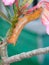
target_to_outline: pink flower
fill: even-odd
[[[4,5],[8,6],[9,4],[10,6],[16,1],[14,0],[3,0],[1,1],[5,4]]]
[[[45,6],[44,10],[43,8],[43,14],[42,12],[41,18],[43,25],[47,26],[46,27],[46,31],[49,36],[49,7],[46,6],[49,5],[48,2]]]
[[[49,25],[46,26],[46,31],[49,36]]]

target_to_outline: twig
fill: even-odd
[[[1,60],[3,57],[8,58],[7,50],[7,46],[6,43],[7,45],[6,41],[2,41],[4,42],[1,42],[0,46],[0,50]],[[8,63],[4,63],[3,60],[1,64],[4,65],[10,65]]]
[[[42,48],[34,50],[28,52],[24,52],[20,54],[12,56],[8,58],[2,58],[5,64],[6,63],[11,63],[16,61],[20,61],[25,58],[29,58],[36,55],[44,54],[49,52],[49,47],[45,47],[47,48]]]

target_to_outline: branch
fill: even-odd
[[[20,54],[12,56],[13,57],[6,58],[2,58],[4,63],[11,63],[16,61],[20,61],[25,58],[29,58],[36,55],[44,54],[49,52],[49,47],[45,47],[47,48],[42,48],[34,50],[28,52],[24,52]]]
[[[1,61],[3,57],[7,58],[8,57],[7,50],[7,44],[5,40],[1,42],[0,43],[0,51]],[[6,63],[5,63],[2,61],[1,65],[10,65]]]
[[[31,22],[31,21],[35,20],[40,17],[42,10],[42,8],[40,8],[36,10],[31,14],[26,15],[20,19],[19,20],[17,24],[16,22],[16,25],[11,36],[8,38],[7,42],[10,43],[14,43],[15,44],[21,31],[27,23]]]

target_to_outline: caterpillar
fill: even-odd
[[[18,38],[21,31],[26,24],[34,20],[35,20],[40,17],[42,10],[42,8],[37,8],[39,9],[34,10],[34,12],[30,14],[25,15],[21,18],[19,18],[18,22],[16,24],[14,30],[13,28],[13,32],[12,35],[8,37],[7,42],[10,43],[14,44],[14,46]]]

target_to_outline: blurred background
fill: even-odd
[[[32,22],[32,21],[25,26],[20,35],[16,44],[16,46],[14,46],[10,44],[9,43],[7,48],[8,50],[8,55],[10,56],[24,52],[30,51],[38,48],[41,48],[49,46],[49,35],[46,34],[46,30],[42,23],[41,22],[40,18],[36,20]],[[40,55],[29,58],[30,59],[25,59],[21,61],[12,63],[11,65],[49,65],[49,52],[48,54]],[[6,33],[10,26],[10,24],[5,21],[5,20],[0,17],[0,36],[5,37]],[[0,10],[2,11],[7,15],[5,10],[1,2],[1,0],[0,1]],[[31,5],[30,7],[32,7],[36,5],[39,1],[40,0],[34,0],[34,1]]]

